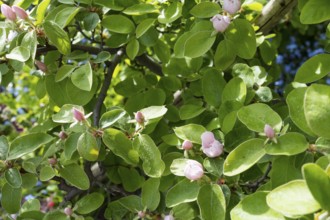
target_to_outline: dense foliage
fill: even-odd
[[[61,0],[10,0],[1,2],[0,41],[0,173],[1,198],[0,219],[62,220],[67,219],[165,219],[245,220],[326,219],[330,216],[330,88],[327,84],[330,67],[329,43],[330,29],[325,22],[330,20],[330,5],[327,0],[287,0],[280,1],[250,0]]]

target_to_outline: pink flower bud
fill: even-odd
[[[144,123],[145,119],[143,114],[141,113],[143,112],[138,111],[135,115],[135,119],[137,123],[142,124]]]
[[[39,69],[44,72],[47,72],[47,65],[46,67],[45,63],[41,62],[42,61],[35,60],[35,63],[38,68]]]
[[[214,16],[209,20],[212,21],[214,29],[219,32],[224,32],[227,28],[229,25],[231,21],[229,17],[227,16],[223,16],[219,14],[218,14]]]
[[[215,140],[211,145],[210,147],[206,147],[202,146],[203,153],[207,155],[208,157],[213,158],[219,156],[223,153],[223,144],[222,144],[217,140]]]
[[[13,11],[11,7],[5,4],[2,4],[1,7],[1,13],[8,19],[14,21],[16,20],[16,15],[14,11]]]
[[[184,173],[185,177],[193,181],[193,180],[197,180],[201,178],[204,174],[203,167],[200,163],[194,160],[187,160],[184,170]]]
[[[12,6],[12,10],[15,12],[18,17],[24,20],[28,18],[28,14],[27,13],[23,8],[16,6]]]
[[[69,136],[63,131],[62,130],[59,134],[59,138],[62,140],[64,140]]]
[[[167,214],[164,218],[164,220],[175,220],[175,219],[170,213],[168,216]]]
[[[241,1],[239,0],[224,0],[223,9],[224,10],[228,12],[230,14],[235,14],[236,12],[240,10],[241,6]]]
[[[266,136],[270,139],[273,139],[275,137],[275,133],[274,129],[269,125],[267,123],[264,127],[264,132]]]
[[[64,210],[64,212],[67,216],[71,216],[73,213],[72,209],[70,207],[66,207]]]
[[[202,146],[208,148],[206,147],[210,147],[215,140],[214,135],[212,132],[208,131],[204,132],[201,136],[202,144]]]
[[[57,163],[57,159],[55,158],[49,158],[48,161],[49,164],[53,166],[55,166]]]
[[[142,219],[143,218],[147,215],[146,214],[144,211],[138,211],[138,217]]]
[[[191,141],[187,140],[185,140],[182,145],[182,147],[184,150],[188,150],[192,149],[193,145]]]
[[[73,108],[72,113],[73,111],[73,116],[76,121],[81,122],[86,120],[84,113],[79,110],[75,108]]]

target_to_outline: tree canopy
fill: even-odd
[[[330,131],[330,88],[328,75],[330,71],[330,24],[330,4],[327,0],[100,0],[1,0],[0,43],[0,218],[23,220],[107,219],[226,220],[287,219],[322,220],[330,218]]]

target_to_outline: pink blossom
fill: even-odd
[[[144,123],[145,119],[143,114],[141,113],[143,112],[138,111],[135,115],[135,119],[137,123],[142,124]]]
[[[187,140],[185,140],[182,145],[182,147],[184,150],[188,150],[192,149],[193,145],[191,141]]]
[[[264,132],[267,137],[267,138],[272,139],[275,137],[275,133],[274,129],[269,125],[267,123],[264,127]]]
[[[208,157],[213,158],[219,156],[223,153],[223,144],[222,144],[217,140],[215,140],[211,145],[210,147],[204,147],[202,146],[203,153],[207,155]]]
[[[167,214],[164,218],[164,220],[175,220],[175,219],[170,213],[168,216]]]
[[[15,12],[18,17],[24,20],[28,18],[28,14],[27,13],[23,8],[16,6],[12,6],[12,10]]]
[[[84,113],[79,110],[75,108],[73,108],[72,113],[73,111],[73,116],[76,121],[81,122],[86,120]]]
[[[219,32],[224,32],[227,28],[229,25],[231,21],[229,17],[227,16],[223,16],[219,14],[218,14],[214,16],[209,20],[212,21],[214,29]]]
[[[210,147],[211,145],[215,140],[214,134],[212,132],[208,131],[204,132],[201,136],[202,144],[202,146],[206,147]]]
[[[236,12],[240,10],[241,6],[241,1],[239,0],[224,0],[223,9],[229,13],[230,14],[235,14]]]
[[[197,180],[201,178],[204,174],[203,166],[198,162],[194,160],[187,160],[184,170],[184,173],[185,177],[193,181],[193,180]]]
[[[9,6],[5,4],[2,4],[1,7],[1,13],[8,19],[14,21],[16,20],[16,15],[12,8]]]
[[[212,158],[219,156],[223,153],[223,144],[217,140],[215,138],[213,133],[209,131],[205,131],[201,136],[202,144],[202,149],[203,153]]]

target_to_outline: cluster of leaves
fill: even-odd
[[[302,64],[291,83],[286,88],[284,97],[277,96],[272,85],[280,77],[276,59],[281,29],[271,34],[262,31],[263,24],[257,22],[267,15],[261,13],[264,1],[244,0],[238,13],[230,14],[223,10],[223,1],[197,0],[193,1],[111,0],[66,0],[50,1],[17,0],[5,3],[21,7],[2,7],[3,19],[0,23],[0,81],[3,88],[7,88],[27,74],[33,75],[33,82],[25,84],[33,97],[20,100],[37,120],[25,126],[30,128],[20,136],[0,135],[0,158],[1,214],[4,219],[152,219],[231,219],[235,220],[264,219],[324,219],[328,218],[330,191],[329,166],[330,132],[330,87],[322,80],[330,73],[329,54],[320,54],[312,57]],[[327,0],[299,0],[294,12],[299,14],[294,24],[299,27],[318,24],[330,19],[330,6]],[[205,154],[202,135],[207,131],[213,131],[213,141],[225,151],[220,156],[210,157]],[[216,31],[210,19],[217,14],[228,16],[232,21],[221,34]],[[204,175],[193,182],[188,179],[186,167],[192,160],[198,162],[198,174]],[[270,138],[265,131],[265,126],[276,134]],[[10,106],[6,98],[0,100]],[[189,147],[182,147],[189,140]],[[280,7],[289,7],[289,2]],[[325,36],[330,37],[328,28]],[[113,105],[121,101],[121,105]]]

